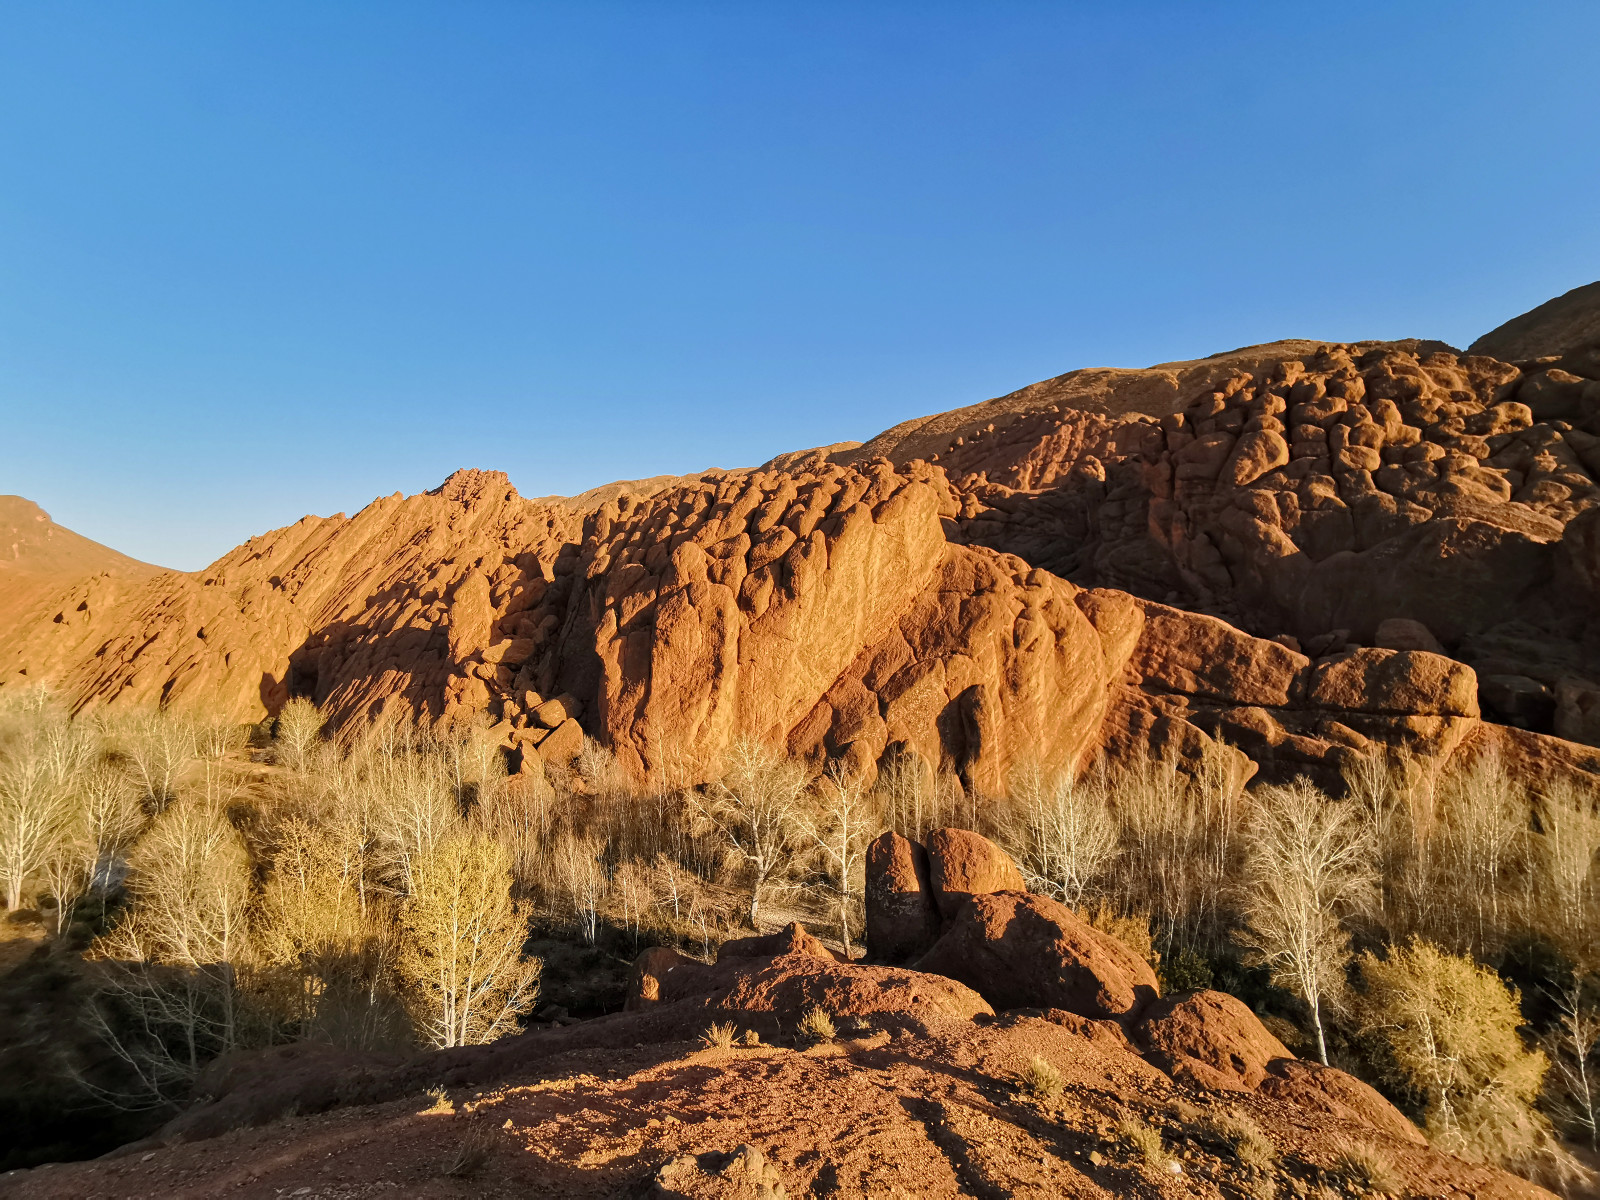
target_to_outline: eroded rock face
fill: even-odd
[[[1058,902],[1018,891],[971,895],[947,924],[937,943],[916,963],[916,970],[944,975],[967,984],[997,1008],[1058,1008],[1092,1019],[1131,1019],[1159,995],[1159,986],[1151,967],[1120,942],[1094,929]]]
[[[609,487],[577,500],[525,500],[500,472],[459,472],[430,494],[379,499],[354,517],[311,518],[253,540],[196,575],[86,576],[48,599],[0,652],[3,686],[48,681],[80,707],[167,703],[255,720],[306,694],[340,721],[391,711],[446,722],[486,712],[526,775],[572,758],[587,735],[606,743],[639,781],[712,779],[734,737],[748,734],[785,748],[820,772],[830,760],[869,780],[887,755],[910,751],[982,794],[998,794],[1022,757],[1074,769],[1102,753],[1224,759],[1237,779],[1307,773],[1331,785],[1353,757],[1380,747],[1443,759],[1471,740],[1483,718],[1572,739],[1600,741],[1588,694],[1600,691],[1600,634],[1591,630],[1599,560],[1600,360],[1587,343],[1515,364],[1430,343],[1287,343],[1140,371],[1078,371],[981,405],[904,424],[869,442],[783,456],[765,468]]]

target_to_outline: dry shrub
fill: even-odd
[[[1334,1156],[1327,1173],[1336,1184],[1345,1190],[1361,1195],[1396,1194],[1402,1190],[1402,1185],[1391,1158],[1382,1150],[1371,1143],[1342,1137],[1336,1144]]]
[[[1060,1071],[1052,1064],[1041,1056],[1033,1055],[1022,1074],[1020,1087],[1027,1094],[1038,1100],[1051,1100],[1060,1095],[1064,1088],[1064,1079]]]
[[[737,1035],[736,1026],[731,1022],[725,1023],[712,1023],[702,1034],[700,1038],[701,1045],[706,1048],[714,1048],[725,1049],[733,1046]]]
[[[494,1147],[494,1135],[491,1129],[482,1125],[473,1125],[461,1138],[452,1154],[446,1162],[443,1169],[446,1176],[460,1178],[469,1177],[477,1173],[487,1162]]]
[[[432,1102],[429,1107],[420,1111],[423,1115],[446,1114],[451,1114],[455,1113],[455,1107],[445,1087],[441,1085],[436,1085],[426,1089],[424,1095],[431,1098]]]
[[[1157,1129],[1137,1118],[1128,1118],[1119,1122],[1116,1127],[1119,1142],[1126,1149],[1135,1155],[1146,1165],[1163,1173],[1169,1171],[1174,1160],[1165,1150],[1160,1133]]]
[[[812,1006],[802,1015],[798,1028],[802,1035],[820,1041],[832,1041],[837,1033],[836,1025],[828,1014],[821,1007]]]
[[[1079,908],[1075,913],[1094,929],[1115,939],[1153,967],[1159,966],[1162,955],[1155,949],[1151,928],[1151,918],[1147,912],[1120,914],[1102,899],[1094,908]]]
[[[1365,987],[1358,1009],[1362,1027],[1376,1049],[1389,1083],[1419,1098],[1430,1137],[1443,1148],[1467,1158],[1527,1171],[1559,1154],[1547,1118],[1533,1106],[1549,1063],[1542,1052],[1525,1048],[1518,1031],[1522,1021],[1519,996],[1491,970],[1415,938],[1406,945],[1391,947],[1386,959],[1367,951],[1357,960]]]

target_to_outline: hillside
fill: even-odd
[[[129,582],[141,581],[158,572],[160,568],[135,560],[54,522],[38,505],[19,496],[0,495],[0,643],[16,625],[40,618],[33,610],[75,583],[97,574]]]
[[[907,747],[992,790],[1024,751],[1057,765],[1149,747],[1193,758],[1220,737],[1250,756],[1240,770],[1331,777],[1374,742],[1443,760],[1463,745],[1495,744],[1531,768],[1589,774],[1600,760],[1600,666],[1586,616],[1599,596],[1600,370],[1569,296],[1552,324],[1525,318],[1519,348],[1535,347],[1546,325],[1560,353],[1512,363],[1431,343],[1281,342],[1143,370],[1080,370],[965,409],[905,422],[869,441],[783,456],[767,466],[597,489],[584,500],[522,498],[500,472],[461,471],[429,494],[380,498],[353,517],[312,518],[256,537],[199,573],[106,574],[80,579],[6,640],[0,687],[46,679],[83,708],[163,702],[260,720],[293,695],[309,695],[338,721],[386,710],[450,720],[484,712],[527,770],[575,754],[585,733],[611,746],[635,777],[709,778],[740,731],[782,743],[818,768],[833,757],[870,776],[886,752]]]
[[[14,560],[40,581],[30,609],[0,641],[0,700],[46,683],[68,704],[7,708],[0,762],[13,782],[51,778],[90,815],[12,854],[2,1107],[13,1133],[5,1195],[635,1195],[1418,1196],[1577,1196],[1581,1173],[1532,1105],[1547,1063],[1585,1062],[1548,1037],[1594,967],[1600,745],[1600,351],[1570,297],[1513,322],[1514,361],[1426,342],[1280,342],[1142,370],[1079,370],[982,403],[744,469],[617,483],[574,497],[522,498],[500,471],[459,470],[435,490],[262,534],[195,574],[131,564],[21,508]],[[440,968],[465,945],[493,954],[469,1004]],[[1302,871],[1347,891],[1313,903],[1285,884]],[[1312,984],[1276,966],[1290,953],[1322,963]],[[1347,864],[1301,862],[1309,835]]]

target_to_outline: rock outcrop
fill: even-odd
[[[936,940],[940,919],[929,879],[926,848],[892,831],[885,831],[868,846],[865,857],[866,941],[874,957],[882,962],[902,962],[921,953]]]
[[[948,976],[967,984],[997,1008],[1059,1008],[1093,1019],[1131,1020],[1160,993],[1152,968],[1119,941],[1094,929],[1064,906],[1045,897],[1013,890],[971,896],[945,927],[937,943],[915,963],[918,970]]]
[[[393,712],[444,722],[485,713],[523,771],[571,758],[593,736],[641,780],[713,778],[737,735],[779,744],[820,772],[830,760],[869,780],[888,756],[910,751],[981,793],[997,792],[1021,757],[1072,769],[1103,753],[1227,759],[1238,780],[1309,773],[1330,784],[1355,756],[1386,748],[1438,759],[1521,732],[1580,745],[1527,755],[1593,778],[1599,767],[1600,653],[1593,613],[1600,596],[1600,365],[1589,343],[1590,290],[1580,289],[1510,333],[1552,353],[1511,361],[1431,343],[1284,342],[1142,371],[1077,371],[987,403],[899,425],[870,441],[781,456],[766,467],[600,488],[585,498],[525,500],[499,472],[461,471],[427,495],[381,498],[353,517],[310,518],[248,542],[201,573],[81,577],[37,604],[0,649],[0,687],[47,681],[80,708],[167,703],[259,720],[295,694],[313,697],[337,722]]]

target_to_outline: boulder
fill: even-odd
[[[1216,618],[1188,613],[1164,605],[1145,603],[1145,625],[1128,667],[1142,680],[1165,690],[1244,705],[1285,706],[1292,699],[1300,672],[1309,665],[1309,659],[1277,642],[1255,638]]]
[[[1500,718],[1530,726],[1546,726],[1553,716],[1555,707],[1555,696],[1550,686],[1528,676],[1509,674],[1494,674],[1479,677],[1479,693],[1482,706]]]
[[[564,765],[576,758],[583,749],[583,730],[576,719],[569,718],[538,743],[538,754],[543,762]]]
[[[1320,664],[1313,669],[1306,699],[1313,706],[1376,714],[1479,717],[1476,674],[1469,666],[1435,653],[1361,648]]]
[[[797,922],[773,934],[732,940],[722,946],[715,964],[704,964],[665,947],[647,949],[635,961],[624,1010],[639,1011],[679,1003],[760,1018],[769,1033],[793,1026],[810,1007],[820,1007],[835,1017],[874,1015],[899,1016],[913,1021],[937,1016],[965,1020],[994,1011],[980,995],[952,978],[916,971],[843,962]]]
[[[1308,1111],[1367,1126],[1389,1137],[1423,1146],[1427,1140],[1417,1126],[1371,1086],[1335,1068],[1292,1058],[1277,1058],[1268,1063],[1265,1076],[1256,1088],[1261,1095],[1294,1104]]]
[[[1236,487],[1246,486],[1268,472],[1289,462],[1290,456],[1289,447],[1281,433],[1270,430],[1260,430],[1243,433],[1223,473],[1222,481]]]
[[[1557,682],[1554,699],[1554,731],[1557,737],[1590,745],[1600,745],[1600,686],[1588,680],[1575,677],[1566,677]]]
[[[946,924],[936,944],[915,965],[917,970],[945,975],[969,985],[997,1009],[1059,1008],[1093,1019],[1123,1019],[1135,1016],[1160,993],[1153,969],[1121,942],[1092,928],[1065,906],[1047,898],[1016,891],[972,895]]]
[[[720,986],[707,996],[707,1004],[723,1011],[772,1015],[781,1026],[792,1027],[811,1007],[820,1008],[834,1018],[879,1016],[921,1021],[936,1018],[970,1020],[979,1015],[992,1015],[994,1010],[981,994],[959,981],[944,975],[890,967],[828,962],[801,953],[764,960],[734,960],[718,965],[717,972],[735,967],[725,987]]]
[[[682,998],[693,993],[696,987],[707,983],[708,971],[706,965],[668,947],[652,947],[643,951],[634,961],[624,1011],[637,1011]]]
[[[1255,1090],[1267,1076],[1267,1068],[1274,1060],[1295,1058],[1242,1001],[1224,992],[1206,990],[1164,998],[1151,1005],[1134,1033],[1137,1040],[1145,1047],[1147,1058],[1178,1081],[1213,1090]]]
[[[570,694],[565,694],[541,703],[531,711],[531,716],[540,726],[551,729],[558,729],[565,721],[581,716],[583,705],[578,699]]]
[[[1026,892],[1026,885],[1019,869],[1010,856],[989,840],[971,831],[952,828],[932,830],[927,836],[928,879],[940,916],[946,919],[952,918],[969,896],[1002,891]]]
[[[883,962],[900,962],[926,951],[938,936],[939,916],[929,880],[928,857],[923,847],[889,830],[869,844],[865,858],[866,943],[870,957]]]

